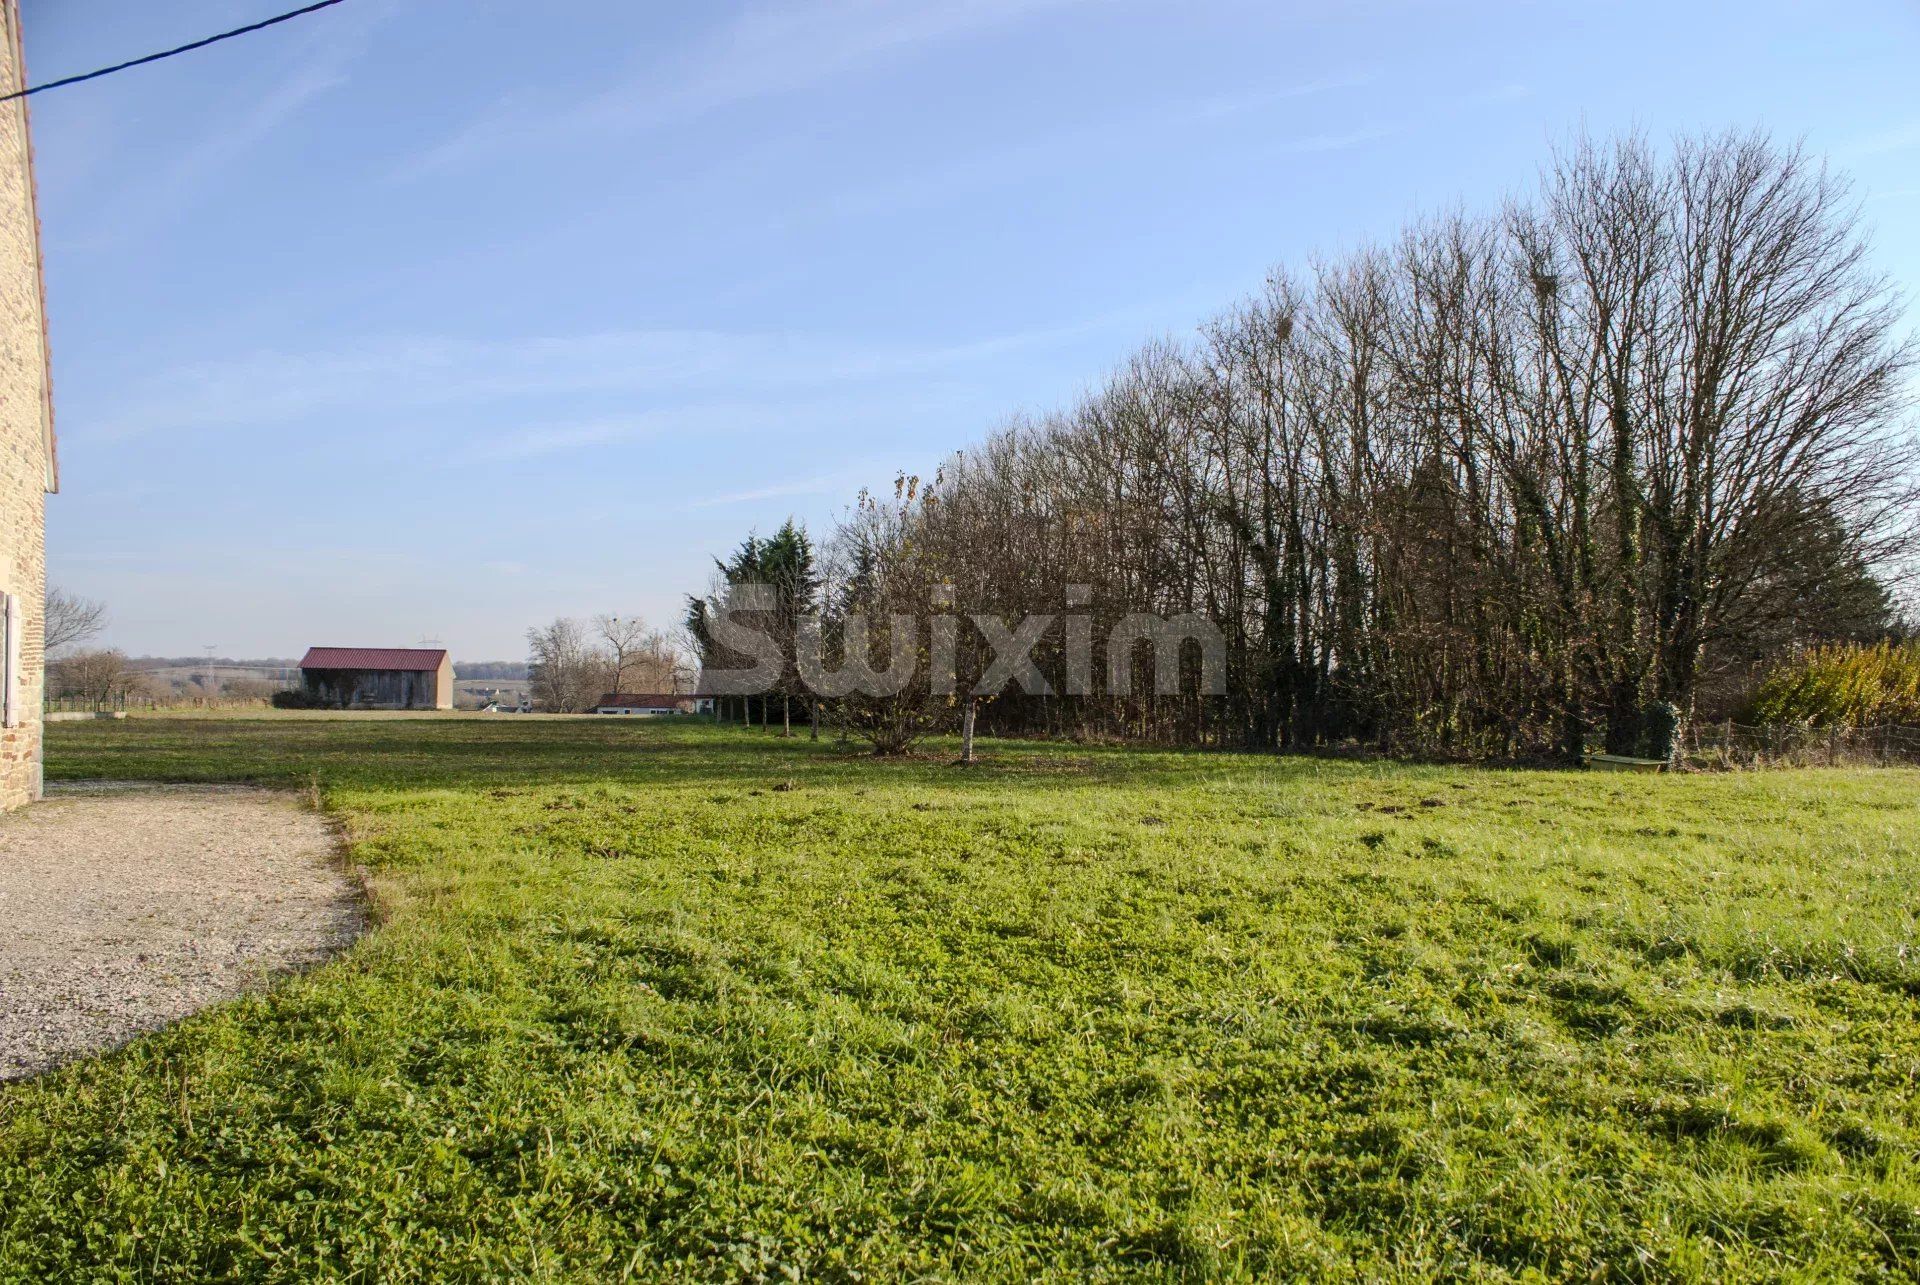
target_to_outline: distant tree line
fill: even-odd
[[[226,668],[237,668],[267,670],[298,670],[298,658],[252,658],[217,656],[210,657],[203,653],[199,655],[174,657],[140,656],[130,658],[130,663],[145,670],[203,668],[209,665]]]
[[[1535,195],[1490,217],[1448,216],[1413,225],[1394,243],[1272,277],[1263,292],[1208,323],[1195,343],[1151,343],[1078,406],[1007,426],[924,481],[902,478],[890,500],[866,494],[833,539],[804,604],[832,622],[858,610],[925,612],[932,587],[951,584],[959,613],[1060,616],[1085,591],[1097,638],[1124,612],[1204,613],[1226,633],[1227,692],[1200,695],[1190,657],[1177,692],[1156,693],[1139,670],[1127,688],[1069,696],[1064,626],[1057,622],[1031,651],[1048,691],[993,690],[978,711],[983,724],[1004,732],[1129,736],[1170,743],[1282,748],[1360,741],[1391,749],[1508,755],[1639,749],[1648,728],[1732,699],[1765,660],[1823,640],[1876,640],[1896,623],[1888,583],[1910,551],[1917,508],[1908,380],[1915,356],[1889,282],[1873,269],[1844,185],[1808,156],[1748,134],[1679,140],[1664,156],[1640,139],[1578,143],[1553,158]],[[972,720],[966,689],[894,713],[921,727]],[[753,541],[721,568],[721,583],[764,571],[768,549]],[[688,626],[709,663],[723,662],[704,626],[719,597],[695,601]]]
[[[491,680],[524,681],[529,677],[529,663],[525,661],[504,661],[470,662],[454,661],[454,673],[457,680]]]

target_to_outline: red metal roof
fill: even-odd
[[[299,664],[301,669],[342,670],[387,670],[432,672],[437,670],[447,654],[445,649],[321,647],[311,647]]]

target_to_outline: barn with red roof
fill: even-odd
[[[443,649],[331,647],[311,647],[300,662],[304,690],[322,704],[337,708],[385,709],[452,709],[454,696],[454,672],[448,652]]]

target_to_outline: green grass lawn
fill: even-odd
[[[993,744],[979,767],[876,762],[849,750],[712,727],[611,720],[282,718],[61,724],[50,729],[49,776],[255,781],[317,791],[374,877],[384,923],[334,964],[39,1080],[0,1088],[0,1276],[48,1278],[854,1278],[1215,1277],[1915,1278],[1920,1257],[1920,772],[1827,770],[1660,778]]]

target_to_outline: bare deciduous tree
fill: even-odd
[[[628,685],[628,674],[646,638],[647,633],[644,621],[637,616],[622,617],[617,615],[604,614],[594,617],[593,627],[603,645],[610,662],[610,677],[611,691],[629,691],[638,689]]]
[[[145,674],[131,665],[126,654],[116,649],[101,649],[74,653],[55,661],[52,674],[53,686],[59,695],[101,707],[121,701],[145,681]]]
[[[686,681],[688,666],[673,638],[663,632],[650,630],[639,616],[596,616],[590,625],[566,616],[529,632],[530,672],[535,702],[549,712],[581,712],[591,710],[601,695],[618,692],[673,693]]]
[[[107,611],[104,603],[70,594],[56,586],[48,586],[45,598],[44,650],[49,657],[54,657],[95,637],[103,630],[107,622]]]
[[[606,690],[611,673],[605,656],[592,645],[585,626],[574,618],[560,617],[543,627],[528,630],[532,694],[537,705],[548,712],[575,713],[590,710],[595,699]]]

